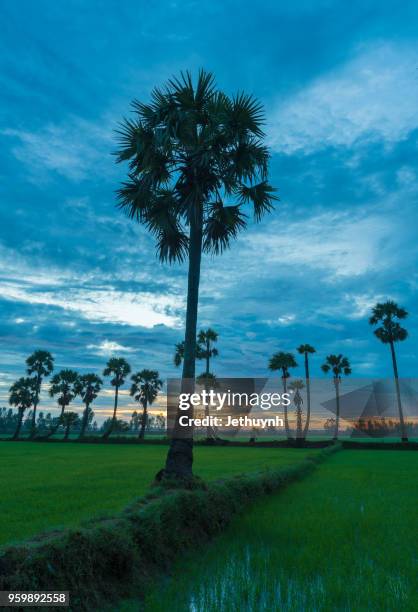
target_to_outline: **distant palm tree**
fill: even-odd
[[[158,371],[144,369],[131,376],[132,383],[130,391],[131,396],[142,405],[143,410],[139,435],[139,440],[144,438],[148,415],[148,406],[151,406],[157,397],[159,391],[162,387],[163,384],[159,377]]]
[[[28,376],[35,375],[36,385],[35,395],[33,405],[30,434],[30,438],[34,438],[36,431],[36,414],[43,378],[48,376],[52,373],[54,360],[50,352],[42,350],[37,350],[26,359],[27,371]]]
[[[22,377],[17,380],[9,389],[10,396],[9,397],[9,404],[18,408],[18,416],[17,427],[11,440],[18,440],[19,435],[22,424],[24,412],[32,406],[36,395],[36,378]]]
[[[262,107],[253,97],[241,93],[231,98],[217,90],[212,74],[200,70],[196,85],[188,72],[177,79],[171,79],[163,89],[154,89],[150,104],[134,101],[135,119],[125,119],[120,130],[120,149],[117,155],[118,162],[129,161],[129,178],[119,190],[120,207],[126,211],[129,217],[144,224],[156,237],[158,254],[161,260],[170,262],[189,260],[184,356],[182,377],[184,387],[193,388],[195,374],[196,340],[200,273],[202,252],[220,254],[248,223],[243,208],[250,204],[256,221],[272,209],[276,196],[267,179],[269,154],[264,144],[262,127],[264,116]],[[163,475],[185,478],[192,478],[193,450],[193,439],[174,435],[171,440]]]
[[[68,411],[63,414],[62,419],[62,424],[64,425],[65,431],[64,440],[68,440],[71,428],[79,421],[79,417],[78,413],[72,411]]]
[[[207,330],[202,330],[199,332],[197,341],[199,346],[199,351],[198,358],[204,360],[205,360],[205,369],[204,376],[209,378],[210,372],[210,362],[211,358],[219,355],[217,348],[212,345],[217,342],[218,338],[218,333],[210,328],[205,329]]]
[[[290,383],[288,389],[294,391],[293,402],[296,408],[296,439],[299,441],[303,441],[302,423],[302,419],[303,411],[302,412],[303,399],[300,392],[304,387],[303,380],[297,379]]]
[[[384,303],[377,303],[372,310],[372,315],[369,320],[370,325],[376,325],[381,322],[382,326],[374,330],[375,335],[383,344],[389,344],[391,352],[395,383],[402,441],[407,442],[408,438],[403,414],[396,357],[394,344],[399,341],[403,341],[407,338],[408,334],[407,330],[401,326],[397,320],[404,320],[408,315],[407,311],[403,308],[399,307],[394,301],[388,301]]]
[[[115,426],[117,417],[118,400],[119,390],[124,383],[127,375],[131,372],[131,368],[128,362],[123,358],[110,358],[103,372],[103,376],[114,376],[111,380],[111,385],[115,387],[115,394],[113,416],[109,427],[102,436],[105,440],[109,437]]]
[[[334,440],[338,439],[339,430],[340,408],[340,404],[339,387],[341,383],[341,375],[343,374],[347,376],[352,372],[348,358],[343,356],[342,354],[336,355],[331,354],[326,357],[326,362],[321,367],[322,371],[325,373],[332,371],[336,394],[336,416],[335,425]]]
[[[304,355],[305,373],[306,388],[307,400],[307,409],[306,420],[304,429],[302,438],[305,439],[308,434],[309,430],[311,410],[310,380],[309,369],[309,362],[308,355],[316,352],[315,348],[308,344],[302,344],[296,349],[300,354]]]
[[[79,377],[79,382],[78,393],[86,407],[83,414],[79,438],[83,438],[89,421],[90,409],[90,405],[97,397],[101,389],[103,383],[100,377],[93,373],[89,373]]]
[[[50,397],[58,396],[58,404],[61,408],[60,414],[54,426],[50,430],[47,435],[47,437],[51,437],[58,429],[59,426],[62,422],[65,409],[73,400],[78,394],[79,385],[78,374],[76,371],[69,369],[63,369],[52,377],[49,391]]]
[[[179,368],[182,363],[184,358],[184,349],[185,345],[184,341],[181,342],[176,344],[175,347],[175,352],[173,361],[175,366]]]
[[[297,364],[292,353],[280,352],[276,352],[271,358],[269,362],[269,366],[270,371],[281,371],[282,375],[282,381],[283,385],[284,393],[287,393],[287,378],[290,378],[289,368],[297,367]],[[284,410],[285,422],[285,429],[287,438],[291,440],[288,418],[288,409],[287,405],[283,405]]]

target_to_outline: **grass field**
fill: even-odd
[[[418,529],[416,507],[418,496],[418,454],[411,452],[381,451],[346,451],[336,454],[310,477],[289,487],[282,493],[262,500],[235,520],[230,528],[210,545],[196,551],[177,564],[172,578],[149,594],[144,609],[151,611],[226,612],[231,610],[284,611],[320,611],[341,610],[353,612],[391,610],[414,611],[418,609],[417,558],[417,541]],[[139,610],[139,603],[130,601],[116,609],[120,612]]]
[[[0,487],[1,493],[0,516],[0,544],[23,539],[47,530],[63,526],[73,526],[91,517],[121,510],[134,499],[146,491],[157,472],[163,465],[168,446],[137,446],[85,444],[12,443],[4,442],[0,444]],[[316,452],[300,449],[195,447],[195,473],[206,479],[212,479],[271,466],[286,465],[301,460],[309,453]]]

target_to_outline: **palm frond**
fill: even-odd
[[[238,196],[242,204],[251,204],[253,207],[255,220],[259,221],[265,213],[271,212],[274,208],[273,202],[278,200],[278,196],[274,195],[276,191],[267,181],[263,181],[257,184],[249,186],[245,185],[240,185],[237,190]]]
[[[230,246],[231,240],[236,237],[239,232],[246,227],[246,217],[241,211],[239,206],[226,206],[216,203],[212,208],[211,214],[206,220],[204,231],[203,251],[208,252],[213,252],[217,254],[221,253]]]

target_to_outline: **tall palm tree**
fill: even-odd
[[[119,390],[124,383],[127,375],[131,372],[131,368],[128,362],[123,358],[116,358],[114,357],[109,359],[103,373],[104,377],[112,376],[111,385],[115,387],[114,409],[113,412],[112,420],[109,427],[102,436],[105,440],[109,437],[115,426],[117,418],[116,414],[117,414]]]
[[[282,381],[283,385],[284,393],[287,393],[287,378],[290,378],[289,368],[298,367],[294,357],[292,353],[280,352],[274,353],[270,360],[268,366],[271,372],[277,371],[281,371],[282,375]],[[285,427],[286,435],[288,439],[291,439],[289,426],[288,415],[288,409],[287,405],[284,405]]]
[[[339,430],[340,408],[340,404],[339,387],[341,383],[341,378],[342,374],[348,376],[352,372],[348,358],[342,355],[343,354],[335,355],[331,354],[326,357],[326,361],[321,367],[322,371],[325,373],[332,371],[336,394],[336,416],[335,425],[334,440],[338,439]]]
[[[153,89],[150,103],[133,102],[134,119],[125,119],[119,131],[120,146],[116,161],[129,163],[128,179],[119,190],[119,206],[124,209],[130,218],[144,224],[156,237],[159,260],[171,262],[188,260],[188,282],[183,370],[183,387],[190,392],[194,385],[199,287],[202,252],[220,254],[248,223],[243,209],[248,205],[253,209],[255,220],[259,221],[264,214],[272,210],[276,196],[267,179],[269,154],[264,144],[262,127],[264,116],[262,107],[252,96],[241,93],[233,97],[229,97],[217,89],[212,74],[200,70],[196,84],[189,73],[170,79],[163,89]],[[163,475],[184,478],[192,478],[193,442],[191,434],[188,438],[173,433]]]
[[[374,334],[381,342],[390,346],[394,375],[399,416],[401,431],[401,437],[403,442],[408,442],[408,438],[403,413],[401,398],[397,363],[394,342],[403,341],[407,338],[408,334],[407,330],[400,325],[398,321],[405,319],[408,315],[407,311],[403,308],[398,306],[395,302],[390,300],[384,303],[378,303],[373,307],[371,316],[369,322],[372,326],[382,322],[381,326],[374,330]]]
[[[35,396],[33,404],[31,424],[30,434],[30,438],[34,438],[36,431],[36,414],[43,378],[49,376],[53,370],[54,359],[50,352],[42,350],[36,350],[26,359],[27,373],[30,376],[34,375],[36,382]]]
[[[20,377],[9,389],[10,396],[9,397],[9,404],[18,408],[18,420],[16,429],[12,438],[12,440],[17,440],[19,436],[25,410],[30,408],[34,403],[36,392],[36,378]]]
[[[83,438],[88,424],[90,412],[90,405],[97,397],[101,389],[103,383],[100,377],[93,373],[89,373],[79,377],[79,383],[78,392],[85,406],[83,414],[79,438]]]
[[[302,426],[302,422],[303,410],[302,412],[303,399],[300,392],[304,387],[303,381],[300,379],[296,379],[289,384],[289,390],[292,390],[294,393],[293,398],[293,402],[295,406],[296,410],[296,439],[300,442],[304,441]]]
[[[78,373],[76,371],[69,369],[63,369],[52,377],[49,391],[50,397],[58,396],[58,404],[61,408],[60,414],[54,426],[50,430],[47,435],[48,438],[57,431],[59,426],[62,422],[65,409],[73,400],[78,395],[79,389]]]
[[[305,375],[306,386],[307,402],[307,409],[306,420],[303,432],[303,439],[306,439],[309,430],[311,410],[310,382],[309,367],[309,362],[308,355],[316,352],[315,348],[308,344],[302,344],[296,349],[300,354],[304,355]]]
[[[62,424],[64,425],[64,429],[65,433],[64,436],[64,440],[68,440],[71,428],[79,421],[79,416],[77,412],[72,411],[68,411],[63,414],[62,419]]]
[[[148,412],[148,406],[151,406],[157,397],[159,391],[162,387],[162,381],[160,380],[158,371],[144,369],[136,373],[131,376],[132,383],[130,393],[131,396],[142,405],[143,410],[139,435],[139,439],[143,439],[145,434],[145,430],[147,422]]]

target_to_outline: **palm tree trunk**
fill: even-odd
[[[289,425],[288,416],[288,406],[284,405],[285,428],[285,429],[287,440],[290,440],[291,438]],[[286,394],[287,392],[287,386],[285,373],[284,372],[282,377],[284,393]]]
[[[117,386],[116,385],[115,390],[114,408],[113,413],[112,420],[108,429],[103,435],[103,439],[107,439],[110,435],[114,428],[116,421],[116,417],[118,405],[118,393],[119,387]]]
[[[211,341],[207,340],[206,347],[206,375],[207,377],[210,371],[210,342]]]
[[[39,398],[41,382],[40,376],[38,376],[37,379],[36,395],[35,396],[33,406],[33,410],[31,424],[31,428],[29,438],[32,439],[35,437],[36,431],[36,416],[37,406],[39,402]]]
[[[400,424],[401,432],[401,438],[402,442],[408,442],[408,438],[405,425],[402,406],[399,381],[397,364],[395,350],[393,340],[390,344],[391,353],[393,366],[395,383],[397,399],[398,408]]]
[[[19,436],[20,430],[22,425],[24,410],[25,409],[19,408],[18,413],[18,421],[16,429],[12,438],[12,440],[17,440]]]
[[[310,385],[309,362],[307,353],[305,353],[305,376],[306,382],[307,404],[307,410],[306,421],[303,433],[303,439],[306,439],[309,429],[310,424],[311,406]]]
[[[336,423],[335,427],[334,440],[338,440],[339,428],[340,408],[339,386],[339,381],[335,379],[336,397]]]
[[[88,421],[89,407],[89,403],[86,403],[84,412],[83,417],[81,428],[80,430],[79,439],[83,438],[84,436]]]
[[[184,356],[182,378],[182,392],[193,393],[194,388],[195,370],[197,323],[202,244],[203,211],[202,205],[190,221],[189,254],[188,286]],[[164,475],[177,478],[190,478],[194,475],[192,471],[193,461],[193,427],[188,431],[182,426],[182,435],[176,435],[176,430],[181,429],[178,420],[180,414],[178,414],[165,465]],[[182,410],[182,414],[192,418],[194,409],[190,408],[188,412]]]
[[[147,418],[148,414],[147,413],[147,401],[148,400],[144,399],[143,412],[142,417],[141,426],[138,438],[142,440],[143,438],[144,440]]]
[[[67,424],[65,431],[65,433],[64,440],[68,440],[70,429],[70,424]]]

